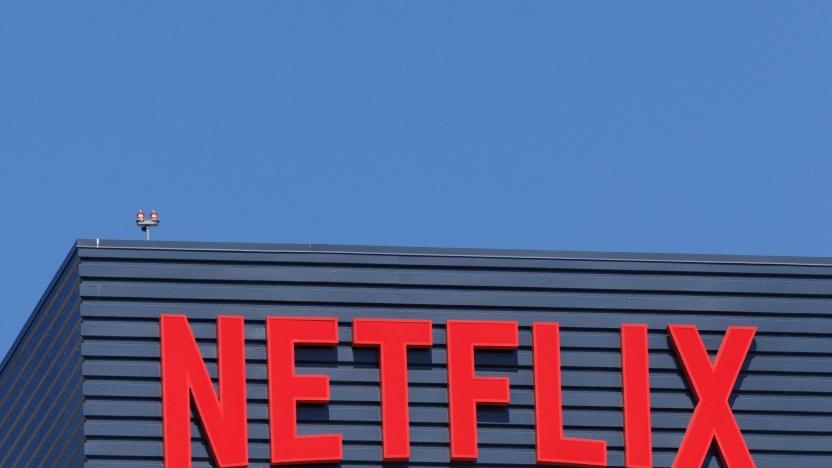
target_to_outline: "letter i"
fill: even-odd
[[[650,387],[648,353],[648,330],[646,325],[623,324],[621,328],[621,344],[624,424],[625,448],[625,462],[627,468],[652,468],[651,412],[650,403]]]

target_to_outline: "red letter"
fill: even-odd
[[[673,467],[689,467],[702,465],[713,440],[715,439],[725,466],[732,468],[754,467],[755,464],[732,412],[728,400],[756,332],[756,327],[728,327],[721,346],[713,365],[695,326],[689,325],[669,325],[668,329],[690,386],[698,401],[674,462]]]
[[[353,324],[353,346],[370,346],[379,348],[379,360],[381,395],[383,441],[383,460],[388,461],[400,461],[409,459],[410,453],[408,398],[407,347],[430,347],[432,343],[432,322],[427,320],[354,319]]]
[[[509,379],[504,377],[475,377],[474,349],[516,349],[518,345],[518,322],[448,320],[446,329],[447,345],[449,408],[450,451],[452,460],[475,461],[478,455],[477,444],[477,404],[506,405],[510,402]]]
[[[533,364],[537,462],[570,466],[606,466],[606,441],[570,438],[564,436],[562,408],[561,373],[559,337],[559,323],[533,323]]]
[[[652,468],[652,447],[650,393],[650,381],[648,357],[648,330],[646,325],[626,325],[621,326],[621,344],[622,366],[624,426],[625,444],[625,460],[627,468]]]
[[[296,417],[297,403],[322,403],[330,400],[328,375],[295,375],[295,345],[338,345],[338,323],[336,318],[306,318],[268,317],[267,322],[268,379],[270,420],[271,461],[274,464],[338,462],[342,460],[342,439],[341,434],[297,436]]]
[[[190,398],[192,394],[196,410],[201,420],[218,467],[240,467],[248,464],[244,327],[243,317],[218,316],[217,321],[217,342],[219,398],[216,393],[200,352],[185,316],[162,314],[160,320],[162,403],[165,467],[191,467]]]

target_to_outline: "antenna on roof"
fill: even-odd
[[[151,228],[159,226],[159,216],[157,210],[151,210],[150,213],[149,219],[145,219],[145,215],[143,210],[139,209],[136,214],[136,218],[135,219],[136,223],[146,235],[146,240],[150,240],[150,232]]]

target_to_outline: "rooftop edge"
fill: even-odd
[[[541,250],[519,249],[420,247],[396,246],[362,245],[270,243],[183,241],[163,241],[88,239],[78,239],[75,244],[76,248],[201,251],[266,253],[311,253],[422,256],[557,260],[591,260],[641,262],[657,262],[745,264],[813,266],[832,266],[832,257],[776,256],[721,254],[623,252]]]

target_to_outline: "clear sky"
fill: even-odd
[[[13,0],[0,3],[0,191],[2,195],[0,355],[4,354],[75,238],[141,239],[132,217],[138,207],[161,211],[157,239],[448,246],[672,252],[832,255],[832,3],[828,1],[604,1],[411,1],[273,1],[219,2],[33,1]]]

